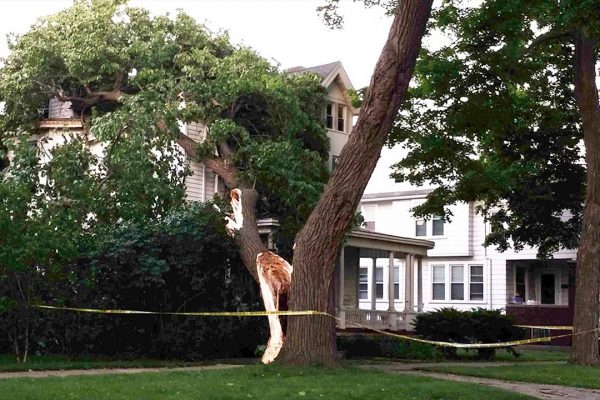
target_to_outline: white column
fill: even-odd
[[[389,254],[389,259],[388,282],[388,299],[389,303],[388,308],[389,311],[395,311],[394,302],[394,252],[390,251]]]
[[[339,271],[339,286],[338,295],[339,293],[338,307],[341,311],[344,307],[344,289],[345,273],[344,269],[345,267],[345,263],[344,252],[345,248],[343,245],[340,252],[339,261],[340,268]]]
[[[412,283],[413,279],[412,269],[413,263],[413,258],[412,254],[407,253],[405,259],[405,312],[413,312],[413,293],[412,289],[413,287]]]
[[[372,282],[371,288],[372,286],[371,310],[376,310],[376,258],[372,258],[372,263],[371,284]]]
[[[417,299],[418,303],[417,306],[417,311],[422,313],[423,309],[423,283],[422,258],[420,255],[417,259]]]

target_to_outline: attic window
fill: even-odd
[[[328,102],[326,109],[326,118],[325,122],[326,124],[326,128],[331,129],[333,129],[333,104],[329,103]]]
[[[345,131],[345,107],[341,105],[338,105],[337,110],[337,130],[343,132]]]

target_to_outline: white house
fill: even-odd
[[[449,223],[435,216],[425,219],[415,218],[411,212],[412,208],[424,202],[427,195],[434,188],[418,188],[396,183],[389,178],[391,164],[402,157],[403,149],[394,150],[385,149],[367,190],[363,196],[360,206],[367,228],[382,233],[431,241],[436,244],[421,261],[422,267],[420,281],[414,284],[422,287],[422,294],[413,293],[412,297],[419,299],[414,307],[416,311],[426,311],[447,307],[465,310],[480,307],[491,309],[502,309],[515,316],[518,322],[536,325],[571,325],[573,309],[572,305],[574,282],[573,274],[577,250],[563,250],[554,254],[552,259],[540,260],[536,258],[537,249],[527,248],[519,252],[509,250],[503,253],[483,245],[485,236],[490,232],[490,226],[477,211],[474,203],[462,203],[449,207],[453,215]],[[359,298],[353,305],[362,309],[372,308],[389,309],[389,304],[385,289],[388,285],[385,263],[375,264],[378,270],[372,275],[368,261],[362,261],[358,279]],[[395,293],[395,306],[398,311],[403,309],[403,293]],[[397,267],[405,268],[401,261]],[[398,285],[403,286],[400,278]]]

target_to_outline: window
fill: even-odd
[[[359,299],[365,300],[368,299],[368,268],[361,267],[359,271]]]
[[[380,266],[376,267],[376,278],[375,287],[376,295],[376,299],[383,299],[384,297],[384,268]]]
[[[470,268],[470,300],[483,300],[484,296],[483,295],[483,265],[471,265]]]
[[[340,131],[344,132],[345,130],[345,107],[341,105],[337,105],[337,130]]]
[[[339,161],[339,156],[332,156],[332,164],[331,171],[333,172],[335,169]]]
[[[445,300],[445,265],[433,265],[432,268],[432,286],[433,284],[432,299],[435,300]]]
[[[521,299],[525,299],[526,297],[526,271],[525,267],[521,267],[517,266],[516,268],[515,275],[515,295],[518,293]]]
[[[460,265],[451,265],[451,281],[450,285],[451,293],[451,300],[464,300],[464,266]]]
[[[432,221],[432,235],[435,236],[443,236],[444,234],[444,219],[440,216],[433,216]]]
[[[423,219],[420,219],[416,220],[416,228],[415,232],[416,236],[427,236],[426,221]]]
[[[396,265],[394,267],[394,299],[399,301],[400,297],[400,267]]]
[[[331,129],[333,129],[333,104],[329,103],[328,103],[326,107],[326,116],[325,120],[326,128]]]

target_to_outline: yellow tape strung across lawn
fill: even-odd
[[[513,326],[528,329],[534,329],[555,330],[568,330],[572,331],[574,327],[570,326],[547,326],[527,325],[515,325]]]
[[[229,312],[158,312],[134,310],[106,309],[75,308],[67,307],[59,307],[44,305],[33,305],[33,307],[41,309],[70,311],[88,313],[115,314],[142,315],[163,315],[186,316],[229,317],[255,317],[275,315],[282,316],[300,316],[317,315],[326,316],[338,321],[341,319],[325,312],[309,310],[310,311],[275,311],[277,312],[263,311]],[[457,343],[422,339],[406,335],[396,334],[353,322],[346,322],[347,325],[351,325],[379,333],[388,336],[411,341],[445,347],[449,347],[467,349],[496,348],[507,347],[525,344],[548,342],[555,339],[590,333],[598,329],[593,330],[560,335],[495,343],[479,343],[475,344],[467,343]],[[573,327],[541,327],[537,326],[517,325],[523,328],[557,329],[566,330]]]
[[[88,313],[118,314],[141,315],[162,315],[185,316],[197,316],[220,317],[257,317],[274,315],[285,316],[319,315],[330,315],[326,313],[317,311],[275,311],[277,312],[261,311],[233,312],[158,312],[134,310],[108,309],[73,308],[69,307],[59,307],[44,305],[33,305],[34,308],[54,310],[61,310]]]

